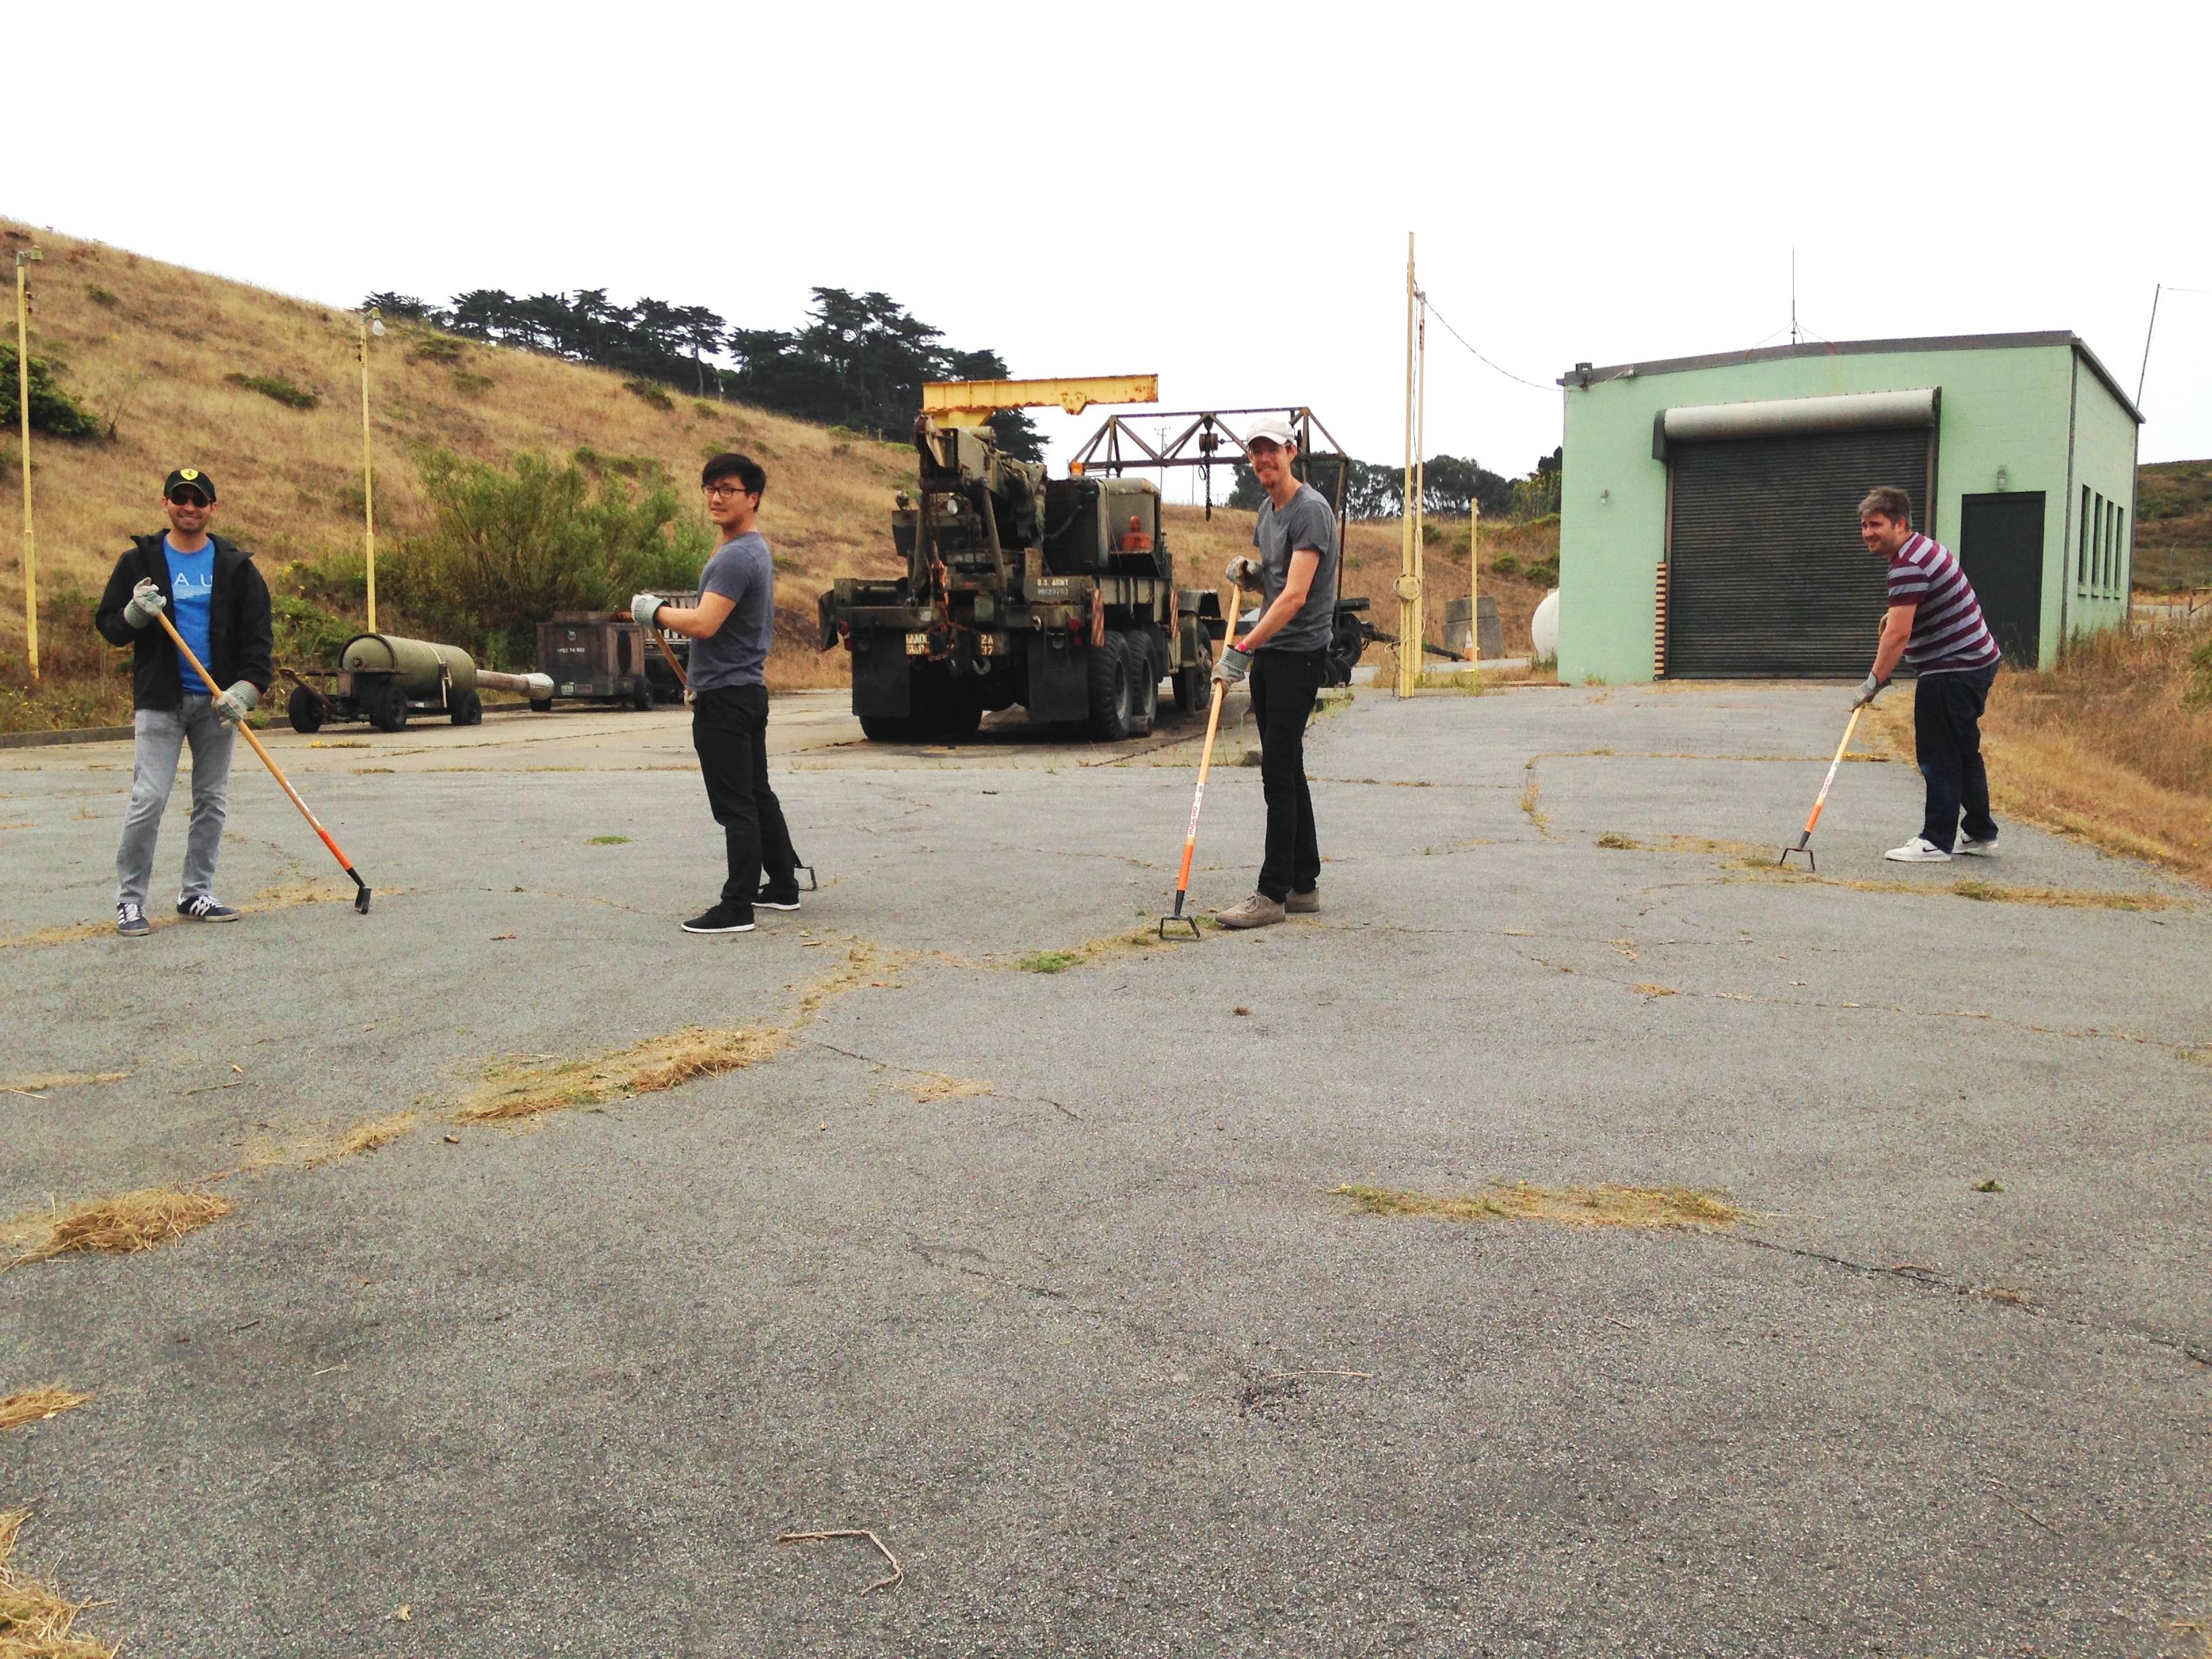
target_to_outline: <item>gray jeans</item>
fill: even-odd
[[[226,815],[228,783],[234,738],[234,731],[214,714],[209,696],[187,695],[179,711],[137,709],[134,777],[118,858],[118,903],[146,904],[160,828],[185,743],[190,743],[192,757],[192,803],[179,899],[210,895]]]

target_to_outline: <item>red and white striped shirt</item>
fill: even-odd
[[[1920,673],[1971,671],[1993,665],[2000,660],[2001,652],[1987,626],[1975,593],[1953,553],[1925,535],[1915,532],[1890,560],[1887,577],[1888,605],[1917,606],[1904,662]]]

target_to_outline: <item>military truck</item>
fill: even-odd
[[[844,647],[852,655],[853,709],[871,741],[946,739],[973,734],[984,714],[1021,705],[1032,719],[1103,741],[1149,733],[1157,717],[1160,682],[1168,679],[1178,709],[1203,708],[1222,619],[1217,594],[1178,587],[1163,530],[1159,491],[1151,482],[1114,477],[1048,479],[1043,465],[1001,454],[988,425],[940,423],[927,412],[916,424],[917,489],[899,492],[890,528],[905,574],[891,580],[841,578],[818,600],[822,650]]]

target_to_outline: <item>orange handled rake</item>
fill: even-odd
[[[262,744],[250,726],[241,720],[236,728],[246,739],[277,782],[357,887],[354,907],[359,913],[367,914],[370,908],[371,889],[366,884],[338,845],[317,818]],[[179,633],[164,610],[154,612],[178,652],[207,685],[211,696],[222,696],[223,690]]]
[[[1808,844],[1859,720],[1867,705],[1862,704],[1853,709],[1842,741],[1839,744],[1803,830],[1795,845],[1783,849],[1777,861],[1778,866],[1785,864],[1788,857],[1796,853],[1802,853],[1808,859],[1808,872],[1817,872],[1817,863]]]
[[[1188,926],[1194,940],[1201,936],[1196,918],[1183,915],[1203,800],[1218,722],[1227,689],[1226,683],[1217,679],[1212,684],[1211,706],[1175,896],[1173,912],[1160,918],[1158,937],[1166,940],[1169,928]],[[1232,586],[1223,646],[1224,652],[1234,646],[1240,591]]]

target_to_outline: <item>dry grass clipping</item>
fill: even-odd
[[[19,1217],[0,1230],[0,1236],[12,1242],[28,1241],[17,1264],[46,1260],[71,1252],[132,1253],[159,1248],[234,1212],[234,1204],[212,1194],[173,1188],[150,1188],[82,1203],[68,1209]]]
[[[463,1099],[448,1115],[455,1122],[510,1121],[667,1090],[694,1079],[745,1068],[770,1058],[782,1045],[788,1033],[781,1030],[721,1030],[687,1026],[615,1052],[544,1066],[522,1066],[494,1072],[483,1089]]]
[[[52,1073],[35,1074],[0,1082],[0,1092],[24,1096],[34,1096],[48,1091],[71,1087],[93,1085],[126,1079],[132,1074],[127,1072],[103,1072],[100,1073]]]
[[[1495,1186],[1474,1195],[1437,1196],[1347,1182],[1331,1194],[1349,1200],[1360,1213],[1376,1216],[1431,1217],[1457,1220],[1540,1220],[1570,1225],[1654,1229],[1734,1227],[1747,1212],[1711,1194],[1673,1185],[1649,1188],[1613,1183],[1552,1188],[1519,1182]]]
[[[960,1097],[988,1095],[993,1092],[993,1086],[987,1081],[926,1072],[917,1074],[912,1090],[914,1097],[918,1103],[927,1103]]]
[[[92,1394],[74,1391],[54,1383],[0,1398],[0,1431],[15,1429],[48,1419],[89,1402]]]
[[[6,1659],[115,1659],[119,1647],[71,1634],[76,1619],[90,1603],[70,1601],[56,1586],[18,1570],[11,1564],[19,1534],[30,1511],[22,1510],[0,1513],[0,1654]]]

